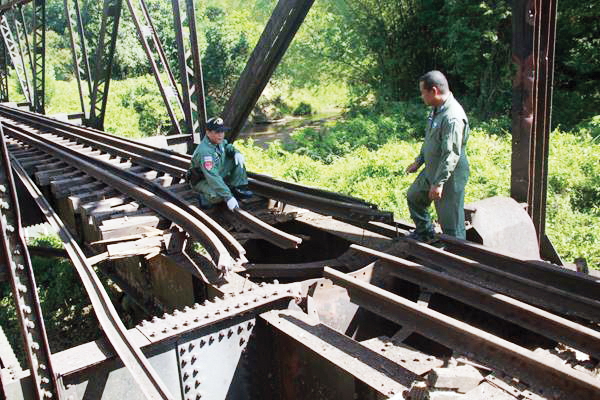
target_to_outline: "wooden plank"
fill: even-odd
[[[105,221],[99,228],[101,240],[107,240],[118,237],[142,233],[146,232],[150,229],[155,229],[165,220],[153,213],[145,213],[147,214],[126,217]]]

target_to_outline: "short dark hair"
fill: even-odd
[[[433,70],[428,72],[419,78],[419,82],[423,82],[424,89],[431,90],[434,86],[439,89],[442,94],[445,94],[449,92],[449,87],[448,82],[444,74],[437,70]]]

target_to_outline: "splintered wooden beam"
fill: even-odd
[[[274,10],[233,92],[224,109],[223,118],[227,126],[232,127],[228,138],[231,142],[237,137],[255,104],[258,100],[268,82],[315,0],[280,0]]]

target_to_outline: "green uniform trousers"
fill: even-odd
[[[454,174],[445,182],[441,199],[434,202],[440,224],[444,233],[458,238],[465,239],[466,235],[464,220],[464,196],[465,184],[456,183]],[[423,169],[410,187],[407,194],[407,201],[411,217],[415,223],[416,227],[416,233],[425,236],[429,234],[433,229],[429,208],[432,202],[428,197],[431,184],[428,182],[425,171]]]
[[[222,171],[224,183],[230,187],[246,186],[248,182],[245,167],[235,164],[233,157],[225,157],[223,161],[224,163]],[[209,203],[214,204],[218,203],[224,200],[213,187],[211,187],[206,179],[203,179],[191,187],[196,191],[199,192],[202,197]]]

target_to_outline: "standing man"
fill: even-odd
[[[407,174],[415,172],[424,164],[425,166],[409,189],[407,195],[407,200],[411,216],[417,228],[408,236],[414,239],[430,243],[434,238],[434,230],[428,209],[433,200],[443,233],[465,240],[466,235],[464,221],[464,191],[469,175],[469,166],[466,154],[466,146],[469,133],[468,119],[462,107],[450,91],[446,77],[441,72],[433,70],[419,78],[419,87],[424,103],[433,107],[429,117],[424,141],[419,156],[406,169]]]
[[[249,198],[253,193],[245,188],[248,182],[244,162],[244,156],[224,139],[224,133],[231,128],[225,127],[222,119],[214,117],[207,121],[206,128],[206,135],[194,151],[187,175],[188,181],[194,190],[199,193],[200,207],[207,209],[220,202],[225,202],[229,209],[233,210],[239,206],[237,198]]]

